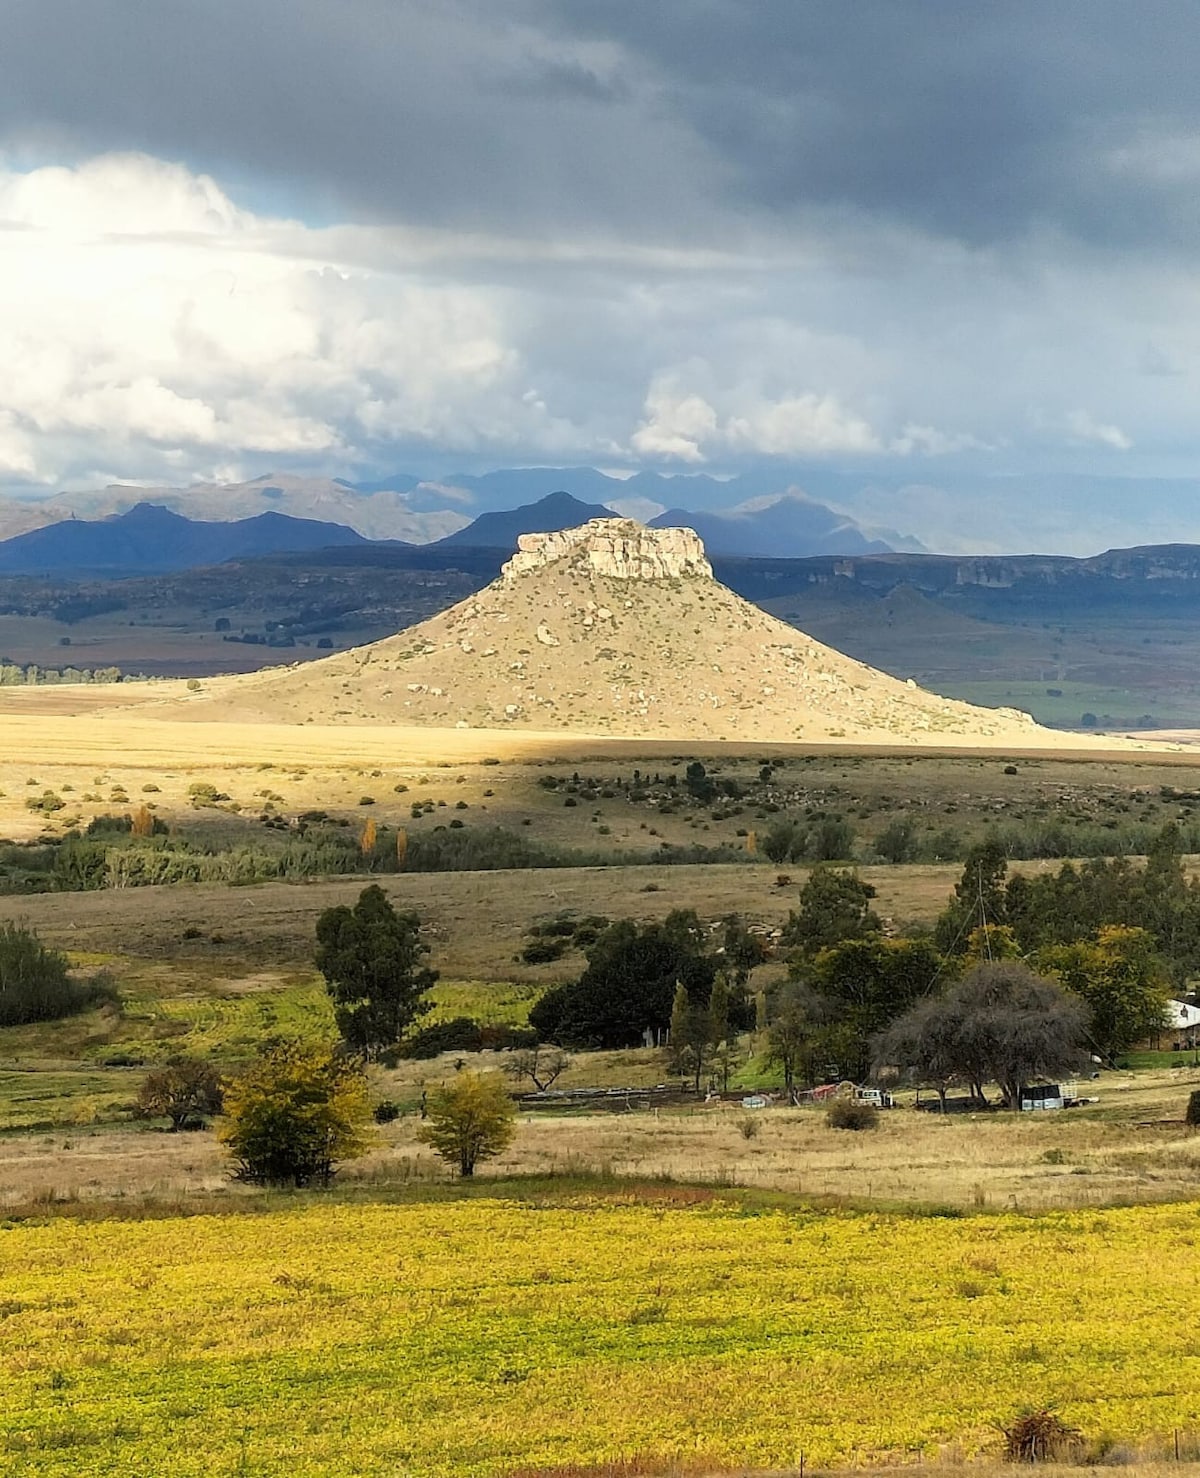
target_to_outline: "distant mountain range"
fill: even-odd
[[[0,540],[57,522],[103,519],[148,502],[192,519],[219,522],[250,518],[266,511],[343,526],[371,540],[399,539],[414,544],[435,543],[462,532],[461,545],[512,547],[519,532],[544,532],[612,512],[659,524],[659,517],[699,529],[714,553],[791,556],[923,548],[919,543],[889,530],[866,527],[793,488],[781,490],[762,475],[725,482],[709,476],[673,476],[646,472],[625,478],[586,468],[508,469],[477,476],[457,475],[436,482],[401,474],[385,480],[355,485],[344,480],[279,473],[240,483],[204,483],[185,488],[135,486],[116,483],[97,490],[61,493],[43,500],[0,500]],[[481,524],[491,513],[504,517]],[[527,514],[533,521],[519,528]]]
[[[149,487],[118,484],[87,492],[65,492],[41,501],[12,502],[0,499],[0,540],[36,527],[72,520],[93,520],[126,513],[141,504],[154,504],[193,519],[217,522],[243,520],[267,512],[346,527],[369,539],[395,539],[424,544],[453,532],[470,522],[470,515],[452,506],[452,499],[434,490],[386,490],[366,495],[340,480],[283,474],[274,474],[237,484],[198,484],[187,488]]]
[[[803,496],[795,493],[752,500],[724,513],[703,513],[681,508],[671,509],[648,521],[651,528],[688,527],[699,533],[710,557],[799,558],[826,554],[853,555],[896,552],[897,546],[869,536],[853,521]],[[559,490],[535,502],[508,511],[483,514],[470,525],[437,542],[436,548],[493,548],[515,551],[519,534],[556,531],[580,525],[594,518],[612,517],[612,506],[584,503],[568,493]],[[898,546],[916,553],[923,548],[914,540],[903,540]]]
[[[0,542],[0,573],[155,574],[271,554],[382,542],[425,548],[442,556],[481,550],[514,552],[520,534],[558,531],[612,515],[609,505],[584,502],[561,489],[520,507],[488,512],[432,542],[411,540],[372,541],[350,522],[296,517],[277,508],[242,520],[197,520],[149,499],[128,509],[94,518],[64,517]],[[756,499],[722,515],[674,509],[653,520],[653,527],[687,526],[698,531],[712,557],[789,558],[828,554],[851,556],[891,551],[884,541],[869,538],[855,523],[801,495]],[[363,497],[368,501],[401,497],[391,491],[362,495],[346,488],[322,501],[307,484],[299,501],[326,509]],[[252,495],[285,505],[295,502],[283,484],[263,483]],[[414,518],[435,519],[440,515],[406,512],[407,528]],[[191,508],[190,496],[175,500]],[[241,485],[238,497],[249,497],[245,485]]]
[[[704,513],[675,507],[652,519],[649,526],[656,528],[679,526],[692,528],[699,534],[711,556],[799,558],[826,554],[851,555],[923,550],[918,541],[895,538],[894,544],[870,537],[850,519],[800,494],[792,493],[751,500],[724,513]]]
[[[96,521],[64,520],[0,542],[0,574],[160,574],[284,552],[303,552],[336,546],[363,546],[369,542],[351,528],[325,522],[299,519],[273,512],[231,522],[198,522],[161,507],[145,502],[124,513]]]

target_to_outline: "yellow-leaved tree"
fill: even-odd
[[[428,1120],[418,1134],[447,1163],[457,1167],[461,1176],[471,1177],[478,1162],[496,1156],[508,1146],[515,1133],[516,1107],[498,1075],[463,1072],[449,1085],[439,1090],[431,1097],[428,1107]]]
[[[243,1073],[224,1086],[224,1118],[217,1132],[237,1160],[236,1177],[259,1184],[306,1186],[314,1182],[327,1185],[338,1163],[361,1156],[375,1139],[370,1128],[371,1110],[365,1077],[359,1064],[328,1043],[282,1042],[261,1055]]]

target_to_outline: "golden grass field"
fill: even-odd
[[[1054,1406],[1094,1453],[1168,1442],[1180,1430],[1189,1456],[1200,1424],[1200,1360],[1192,1330],[1197,1289],[1197,1205],[956,1219],[823,1210],[661,1187],[416,1202],[305,1202],[242,1215],[17,1224],[5,1231],[0,1301],[4,1314],[0,1440],[10,1471],[49,1478],[124,1478],[151,1472],[187,1478],[238,1472],[306,1478],[392,1473],[434,1478],[498,1478],[520,1472],[588,1472],[588,1465],[634,1458],[796,1471],[802,1454],[810,1466],[996,1453],[1000,1428],[1029,1403]]]

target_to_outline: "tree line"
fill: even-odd
[[[860,1081],[873,1073],[899,1072],[944,1092],[953,1080],[982,1095],[984,1082],[997,1082],[1006,1102],[1015,1102],[1021,1083],[1078,1068],[1090,1054],[1109,1062],[1162,1027],[1171,984],[1185,975],[1200,919],[1200,886],[1185,877],[1177,834],[1167,829],[1141,868],[1122,861],[1063,867],[1037,878],[1007,877],[1007,860],[990,844],[971,852],[952,897],[930,931],[891,935],[873,908],[874,889],[849,868],[814,868],[781,935],[788,963],[786,980],[754,998],[746,981],[768,952],[765,941],[734,917],[715,935],[689,910],[675,910],[660,922],[617,920],[590,942],[582,974],[545,992],[529,1014],[539,1038],[574,1048],[619,1048],[670,1038],[674,1060],[699,1085],[705,1068],[726,1082],[739,1036],[758,1028],[788,1090],[838,1077]]]

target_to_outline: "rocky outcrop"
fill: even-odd
[[[694,577],[712,579],[712,571],[699,538],[690,528],[651,529],[631,519],[594,519],[581,526],[559,532],[521,534],[518,540],[518,553],[503,566],[502,578],[509,581],[563,561],[584,564],[592,574],[623,580],[667,580]]]
[[[244,677],[206,681],[206,697],[243,721],[406,724],[648,739],[983,746],[1054,747],[1064,742],[1015,711],[970,707],[869,668],[751,605],[712,578],[699,537],[684,528],[650,530],[632,520],[600,519],[570,531],[527,534],[501,579],[438,616],[393,637],[296,668]]]

